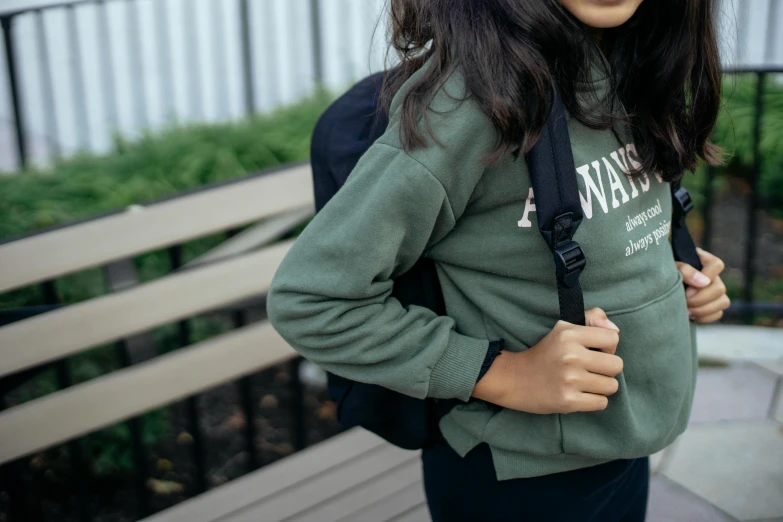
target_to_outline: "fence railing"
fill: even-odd
[[[726,311],[727,315],[742,315],[747,323],[752,323],[756,314],[761,313],[783,316],[783,302],[757,302],[755,296],[759,257],[759,217],[765,206],[760,193],[760,183],[762,168],[762,155],[760,149],[763,136],[762,131],[762,123],[765,116],[765,95],[768,76],[783,74],[783,67],[777,67],[753,67],[728,69],[723,72],[728,76],[754,76],[756,85],[752,129],[752,165],[748,182],[748,190],[745,203],[747,225],[745,231],[738,231],[737,239],[744,239],[743,294],[743,300],[732,304],[731,308]],[[703,191],[705,201],[703,214],[704,226],[701,246],[710,252],[714,233],[715,183],[720,171],[716,168],[708,168]]]

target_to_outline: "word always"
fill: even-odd
[[[646,226],[648,221],[661,214],[662,210],[661,204],[659,199],[656,199],[656,205],[632,217],[627,215],[626,226],[627,231],[630,232],[635,228],[639,226]]]
[[[629,201],[650,190],[651,182],[650,177],[642,171],[641,176],[633,178],[630,174],[629,162],[634,171],[640,169],[641,165],[638,160],[638,155],[634,144],[628,144],[609,154],[611,161],[606,156],[576,168],[577,174],[583,178],[585,189],[585,194],[580,190],[580,200],[584,215],[588,219],[592,219],[594,212],[594,206],[597,204],[604,214],[609,213],[609,204],[614,210]],[[531,212],[536,212],[533,188],[531,186],[526,202],[522,219],[518,222],[518,226],[522,228],[532,227],[532,223],[529,218]],[[630,196],[621,180],[618,170],[624,175],[628,182],[630,191]],[[662,179],[656,172],[655,177],[659,183],[663,183]],[[608,192],[604,182],[605,178],[608,182]]]

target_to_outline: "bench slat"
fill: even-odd
[[[197,266],[227,259],[256,249],[284,235],[306,220],[314,215],[314,210],[310,204],[308,206],[273,217],[249,228],[222,243],[210,251],[188,263],[184,268],[188,269]]]
[[[406,451],[388,444],[382,446],[378,450],[334,468],[327,473],[322,474],[279,493],[242,511],[222,519],[223,522],[256,522],[261,519],[267,522],[280,522],[311,508],[347,491],[354,489],[374,478],[418,459],[418,452]]]
[[[331,468],[338,466],[376,450],[387,443],[375,435],[360,428],[355,428],[278,461],[252,473],[143,520],[142,522],[210,522],[221,520],[233,513],[240,512],[252,505],[323,473],[328,473]]]
[[[250,223],[259,219],[312,204],[313,196],[310,165],[298,165],[263,174],[125,212],[46,232],[0,245],[0,293],[83,269],[103,265],[111,261],[185,242],[192,239]]]
[[[246,375],[290,358],[294,352],[267,321],[243,328],[67,389],[12,408],[0,413],[0,464],[142,413]]]
[[[340,520],[339,522],[363,522],[372,521],[385,522],[406,514],[411,511],[411,507],[418,507],[426,502],[424,488],[421,478],[422,478],[420,473],[416,480],[411,482],[404,488],[387,496],[369,507]],[[417,522],[423,522],[423,519]]]
[[[0,376],[5,375],[80,352],[143,331],[266,292],[276,269],[294,241],[287,241],[241,257],[170,275],[155,281],[121,292],[100,297],[37,316],[0,328]]]
[[[415,504],[411,503],[388,516],[381,518],[377,509],[367,511],[367,509],[392,496],[399,502],[395,495],[413,483],[417,483],[420,490],[421,486],[422,471],[420,460],[416,459],[402,466],[382,474],[375,478],[332,498],[300,515],[290,518],[290,522],[338,522],[361,511],[364,517],[359,520],[383,522]]]

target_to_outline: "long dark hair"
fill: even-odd
[[[695,170],[700,157],[713,165],[721,162],[721,150],[708,140],[719,112],[721,73],[716,41],[712,0],[649,0],[642,3],[633,17],[621,27],[604,30],[601,47],[606,48],[611,86],[607,99],[597,108],[585,109],[579,101],[579,83],[590,82],[590,69],[603,60],[598,46],[587,29],[556,0],[391,0],[391,47],[401,56],[401,63],[385,81],[384,96],[388,101],[408,79],[430,59],[430,64],[405,92],[401,108],[401,135],[406,149],[421,147],[428,142],[417,121],[426,116],[428,103],[456,66],[464,76],[468,94],[493,122],[498,134],[498,146],[486,160],[494,163],[510,150],[516,153],[528,151],[537,140],[551,108],[551,94],[556,84],[569,114],[591,128],[610,129],[619,119],[630,128],[642,163],[641,170],[659,173],[667,182],[679,178],[685,170]]]

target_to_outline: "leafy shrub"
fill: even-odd
[[[726,174],[745,178],[749,178],[753,163],[754,122],[757,84],[755,75],[747,75],[728,77],[724,86],[724,105],[713,135],[714,141],[728,152]],[[777,76],[767,76],[764,87],[763,110],[761,124],[761,140],[759,146],[761,165],[759,184],[759,193],[764,201],[765,207],[779,217],[783,217],[783,86]]]
[[[168,196],[193,188],[282,164],[306,159],[309,155],[309,140],[314,124],[328,102],[327,94],[319,94],[292,106],[280,109],[268,115],[254,117],[238,122],[178,126],[145,135],[133,143],[117,136],[113,151],[103,156],[85,153],[63,160],[49,169],[33,169],[13,176],[0,176],[0,238],[6,238]]]

